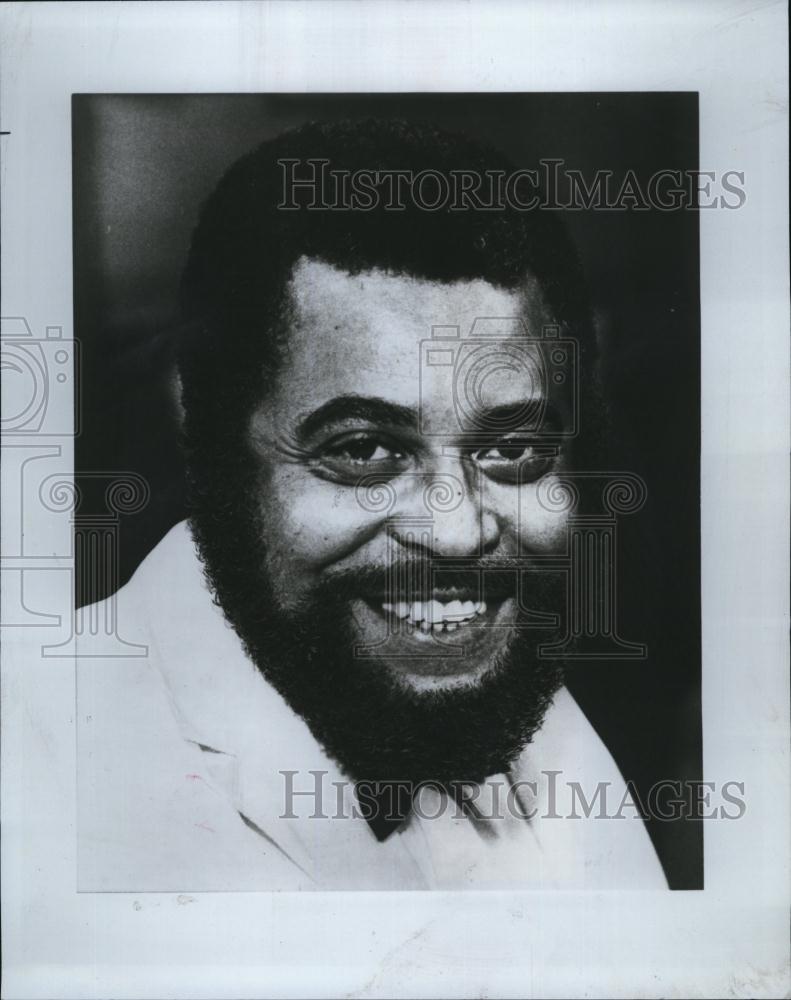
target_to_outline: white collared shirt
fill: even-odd
[[[469,789],[475,816],[430,785],[420,789],[407,822],[380,842],[361,813],[351,784],[303,722],[255,668],[208,591],[188,527],[183,522],[172,529],[116,596],[118,629],[124,640],[148,646],[148,656],[88,658],[78,660],[78,889],[85,891],[210,891],[331,889],[532,888],[668,888],[662,869],[617,765],[567,690],[559,691],[541,729],[507,775],[496,775]]]

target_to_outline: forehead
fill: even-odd
[[[324,262],[303,258],[296,265],[288,288],[291,310],[286,353],[276,396],[285,392],[304,407],[330,396],[363,393],[410,403],[416,398],[421,366],[421,342],[432,337],[432,327],[458,327],[461,338],[467,338],[476,320],[492,327],[492,318],[522,318],[530,336],[539,336],[543,313],[539,290],[528,282],[521,291],[502,289],[480,279],[447,284],[373,270],[353,275]],[[504,327],[500,339],[506,339],[514,324]]]

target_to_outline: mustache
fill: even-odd
[[[524,558],[499,558],[488,560],[407,559],[391,563],[386,566],[366,566],[335,571],[320,584],[320,589],[325,596],[341,600],[355,597],[386,602],[428,601],[432,599],[485,601],[495,603],[517,596],[523,588],[522,574],[531,568]]]

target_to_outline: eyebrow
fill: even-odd
[[[306,439],[327,425],[351,419],[363,420],[376,424],[385,424],[415,430],[418,424],[417,410],[376,397],[353,395],[344,395],[333,398],[299,420],[295,429],[299,438]]]
[[[417,410],[377,397],[354,395],[342,395],[331,399],[299,420],[296,427],[297,438],[304,441],[328,425],[354,419],[416,431],[419,423]],[[475,415],[474,426],[468,428],[468,432],[478,433],[497,430],[502,433],[519,429],[522,422],[518,419],[526,410],[532,408],[530,401],[514,403],[488,408]],[[544,429],[559,427],[563,424],[555,407],[549,402],[532,401],[534,406],[543,408],[544,417],[541,423]]]
[[[531,424],[540,413],[543,417],[541,426],[557,424],[558,415],[556,408],[546,400],[541,398],[511,403],[485,408],[470,415],[470,431],[496,431],[504,433],[518,430],[524,428],[526,416],[531,418]]]

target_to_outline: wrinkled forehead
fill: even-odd
[[[383,396],[414,395],[418,382],[429,383],[436,374],[430,360],[431,340],[437,340],[439,350],[450,341],[473,341],[491,345],[493,359],[524,345],[526,337],[540,337],[543,324],[548,320],[537,283],[528,279],[519,290],[502,289],[480,279],[443,283],[373,270],[352,275],[325,262],[303,258],[296,264],[288,290],[290,302],[290,329],[283,372],[292,391],[303,391],[311,395],[321,390],[335,394],[361,392]],[[503,367],[503,377],[507,376],[508,365]],[[434,353],[434,360],[441,360],[441,355]]]

